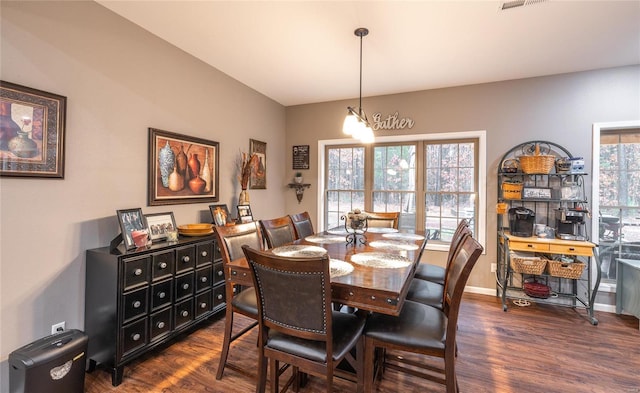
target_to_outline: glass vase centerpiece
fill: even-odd
[[[341,217],[341,219],[345,221],[345,231],[347,232],[346,239],[346,244],[355,246],[359,243],[362,244],[366,244],[367,240],[365,234],[368,228],[368,220],[367,222],[368,215],[359,209],[354,209]]]

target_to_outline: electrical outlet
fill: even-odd
[[[491,263],[491,272],[496,272],[497,268],[497,263]]]
[[[65,321],[63,321],[52,325],[51,328],[51,334],[55,334],[61,332],[63,332],[65,329]]]

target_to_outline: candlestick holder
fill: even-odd
[[[345,221],[344,226],[347,233],[345,238],[347,246],[351,245],[355,247],[359,244],[363,245],[367,243],[367,239],[365,234],[368,228],[368,223],[366,218],[362,219],[356,218],[349,219],[344,214],[340,219]]]

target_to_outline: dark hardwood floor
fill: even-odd
[[[640,393],[640,334],[637,318],[602,312],[595,312],[600,323],[596,326],[591,325],[584,310],[533,304],[527,307],[510,306],[508,312],[503,312],[499,299],[489,296],[465,294],[461,311],[458,338],[459,352],[457,366],[460,391],[469,393],[490,392],[518,393],[539,392],[549,393],[572,392]],[[171,345],[148,354],[125,367],[124,381],[117,388],[111,385],[110,374],[100,369],[86,375],[85,393],[123,392],[254,392],[254,380],[227,369],[221,382],[215,379],[224,320],[217,320],[183,337]],[[444,387],[389,370],[377,387],[379,392],[391,393],[404,392],[442,392]],[[230,356],[231,361],[254,371],[257,363],[256,340],[257,329],[232,345]],[[307,385],[302,392],[325,392],[323,380],[311,376]],[[354,392],[355,386],[345,381],[337,381],[334,391]],[[237,321],[249,323],[248,319],[239,316]]]

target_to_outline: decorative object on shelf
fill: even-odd
[[[177,230],[177,229],[173,212],[166,212],[162,213],[145,214],[144,216],[149,230],[150,238],[153,241],[160,240],[168,238],[168,232],[172,232]]]
[[[355,209],[349,212],[345,215],[341,216],[341,220],[345,221],[344,227],[347,234],[345,238],[347,245],[353,245],[354,247],[358,245],[358,243],[363,244],[367,243],[366,233],[368,228],[368,223],[367,221],[368,215],[359,209]]]
[[[258,156],[258,162],[254,165],[256,165],[250,176],[249,189],[266,189],[266,143],[254,139],[250,139],[250,156]]]
[[[296,197],[298,201],[298,203],[301,203],[302,199],[303,199],[304,189],[310,187],[310,184],[304,183],[300,183],[294,182],[296,183],[292,183],[288,184],[288,187],[291,188],[295,189],[296,193]]]
[[[534,143],[528,146],[524,145],[522,149],[523,155],[517,157],[523,172],[527,174],[548,174],[554,167],[556,158],[554,155],[546,154],[542,154],[541,151],[540,143]],[[547,145],[546,152],[550,152],[551,147]]]
[[[365,112],[362,108],[362,38],[370,32],[367,28],[357,28],[353,33],[360,38],[360,77],[359,106],[357,111],[352,107],[348,107],[348,114],[344,120],[343,129],[343,133],[352,137],[360,140],[364,143],[370,143],[374,142],[374,134]]]
[[[238,205],[237,207],[238,215],[238,219],[240,223],[245,223],[254,221],[253,220],[253,218],[251,209],[250,205],[246,204],[247,205]]]
[[[179,234],[186,236],[204,236],[208,235],[213,234],[213,224],[201,223],[195,223],[193,224],[187,224],[181,225],[177,227]]]
[[[521,199],[522,197],[523,183],[516,181],[506,181],[502,183],[502,191],[504,199]]]
[[[215,205],[209,205],[209,209],[212,217],[213,223],[217,226],[224,226],[233,225],[233,220],[230,214],[226,204],[217,204]]]
[[[136,248],[137,246],[134,240],[133,231],[145,231],[148,229],[146,221],[141,208],[133,208],[129,209],[117,210],[117,216],[120,227],[122,240],[127,250]],[[140,236],[140,232],[136,232],[138,236]],[[146,238],[145,243],[146,245]]]
[[[548,299],[551,295],[551,289],[548,285],[538,282],[534,277],[533,279],[529,279],[524,282],[523,287],[524,293],[529,296],[535,298]]]
[[[519,161],[516,159],[508,159],[503,161],[502,168],[501,168],[504,173],[517,173],[520,167]]]
[[[64,178],[64,153],[65,139],[66,97],[3,81],[0,81],[0,152],[0,176],[55,178]]]
[[[548,271],[551,276],[573,279],[578,279],[582,274],[585,267],[585,263],[572,261],[570,262],[554,260],[548,260]]]
[[[293,180],[295,181],[293,182],[299,184],[303,183],[303,177],[301,172],[296,172],[296,173]]]
[[[239,159],[237,164],[239,172],[238,176],[238,180],[241,187],[241,191],[239,196],[238,205],[248,205],[250,202],[249,195],[247,189],[251,175],[251,174],[257,170],[257,165],[259,161],[259,157],[256,154],[250,155],[248,153],[242,152]]]
[[[218,175],[219,143],[207,140],[152,128],[149,128],[148,194],[148,202],[149,206],[203,202],[218,202]],[[167,145],[173,153],[174,161],[165,187],[162,165],[166,164],[162,157],[170,154],[165,150]],[[201,178],[201,167],[202,173],[207,172],[211,185],[207,191],[207,182]],[[206,167],[202,167],[200,161],[201,157],[209,158]],[[209,169],[209,163],[215,169],[215,173]]]
[[[530,188],[527,187],[523,188],[522,197],[524,199],[551,199],[551,188]]]

